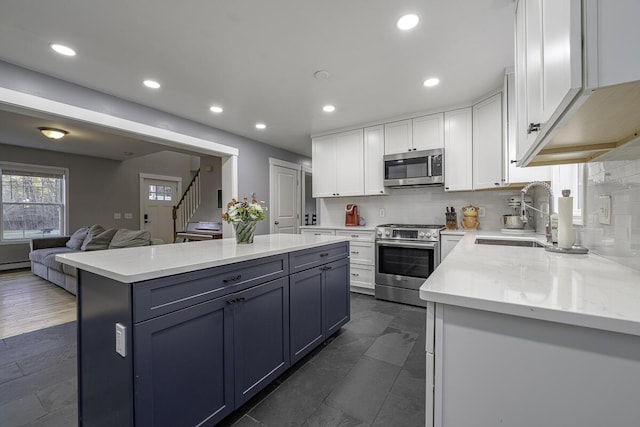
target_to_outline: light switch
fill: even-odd
[[[132,219],[133,217],[132,213],[124,213],[124,219]]]
[[[115,328],[115,348],[116,352],[123,357],[126,357],[126,327],[120,323],[116,323]]]
[[[611,195],[603,195],[605,196],[600,196],[599,201],[600,201],[600,205],[598,213],[598,220],[600,224],[609,225],[611,224]]]
[[[121,213],[117,212],[115,213],[114,214],[114,219],[117,220],[121,219]]]

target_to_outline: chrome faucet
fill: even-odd
[[[526,208],[528,207],[540,212],[548,216],[548,221],[546,229],[546,235],[548,243],[552,243],[551,224],[551,216],[554,211],[554,199],[552,189],[548,183],[540,181],[533,181],[525,186],[521,191],[521,218],[524,223],[528,221]],[[548,205],[549,209],[547,213],[541,211],[531,206],[527,206],[525,202],[525,196],[527,192],[530,188],[536,186],[542,187],[547,191],[549,199]]]

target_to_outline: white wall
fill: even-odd
[[[501,216],[512,212],[507,204],[508,196],[519,195],[519,189],[446,193],[442,186],[434,187],[406,188],[391,189],[390,196],[349,197],[343,198],[329,198],[321,199],[321,226],[328,226],[344,225],[346,204],[353,203],[358,205],[360,216],[367,220],[367,225],[373,226],[387,223],[445,224],[445,208],[452,205],[458,213],[458,224],[462,218],[461,207],[471,204],[485,208],[486,214],[485,218],[479,218],[480,228],[486,230],[497,230],[501,228]],[[385,217],[380,217],[378,212],[381,208],[385,209]]]
[[[617,262],[635,269],[640,270],[640,160],[631,160],[587,163],[586,204],[586,226],[578,232],[582,244],[598,254]],[[611,196],[612,205],[611,225],[600,224],[598,218],[600,196]]]

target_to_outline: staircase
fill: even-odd
[[[201,201],[200,173],[200,169],[198,169],[179,201],[177,205],[173,207],[172,211],[173,225],[173,242],[176,241],[178,231],[185,230],[187,224],[200,205]]]

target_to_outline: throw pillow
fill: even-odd
[[[81,250],[86,251],[90,251],[108,249],[109,244],[111,240],[117,231],[118,230],[114,228],[106,230],[100,225],[93,225],[90,229],[81,247]]]
[[[109,245],[109,249],[144,246],[150,245],[150,238],[151,240],[150,232],[145,230],[138,230],[118,229]]]
[[[83,226],[77,230],[71,235],[69,240],[66,243],[66,247],[73,250],[80,250],[81,247],[86,237],[89,230],[89,226]]]

